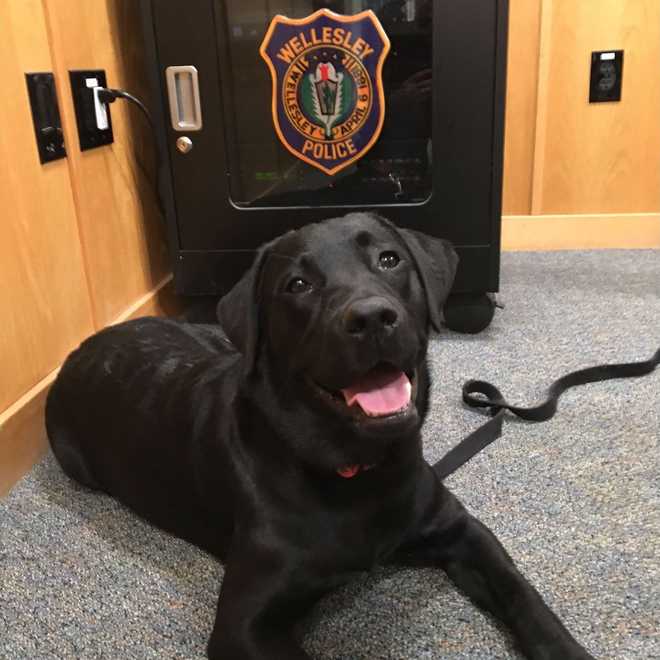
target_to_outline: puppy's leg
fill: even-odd
[[[207,649],[209,660],[310,660],[309,656],[294,639],[292,634],[293,626],[315,599],[306,588],[304,581],[295,581],[296,575],[290,562],[285,559],[263,551],[256,552],[244,550],[240,552],[233,552],[228,561],[219,599],[214,627]]]
[[[537,592],[518,570],[510,557],[496,538],[485,526],[467,512],[453,495],[442,487],[441,505],[434,517],[426,521],[416,540],[405,547],[401,558],[409,563],[435,565],[444,569],[452,581],[480,607],[490,612],[510,627],[521,649],[527,657],[533,660],[593,660],[592,656],[575,640]]]

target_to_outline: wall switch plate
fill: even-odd
[[[56,93],[54,77],[52,73],[26,73],[26,80],[31,108],[34,127],[40,161],[43,164],[55,160],[66,157],[66,152]]]
[[[621,94],[623,59],[623,50],[614,50],[612,51],[598,51],[592,52],[591,59],[591,69],[589,103],[602,102],[615,102],[621,100]]]
[[[106,87],[106,76],[104,70],[76,70],[69,73],[81,151],[83,151],[110,144],[114,141],[109,106],[98,101],[98,95],[94,92],[95,87]]]

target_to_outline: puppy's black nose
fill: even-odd
[[[344,330],[349,334],[358,336],[362,335],[377,334],[390,331],[396,327],[398,319],[397,311],[392,304],[382,297],[370,297],[355,301],[346,308],[343,317]]]

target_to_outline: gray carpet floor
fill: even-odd
[[[447,484],[499,537],[519,566],[580,641],[598,658],[635,659],[660,658],[660,505],[659,499],[660,372],[644,378],[588,385],[564,394],[556,418],[540,425],[508,420],[503,438],[449,479]],[[85,491],[66,479],[48,456],[0,504],[0,659],[201,658],[212,623],[223,568],[202,552],[147,525],[107,497]],[[489,329],[476,337],[447,333],[435,338],[429,351],[434,374],[433,410],[425,428],[426,455],[433,462],[485,418],[463,407],[459,396],[464,380],[482,377],[498,385],[510,400],[526,406],[537,402],[550,382],[568,371],[597,363],[648,359],[660,344],[660,251],[604,251],[503,254],[501,301],[506,304]],[[460,595],[440,571],[383,568],[326,597],[303,623],[304,646],[317,659],[463,659],[520,658],[506,632]]]

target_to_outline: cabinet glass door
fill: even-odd
[[[217,0],[216,7],[222,96],[226,122],[225,135],[229,159],[228,181],[231,203],[243,208],[405,204],[419,204],[430,198],[432,183],[432,0],[340,0],[333,2],[318,2],[311,0]],[[331,175],[293,155],[282,143],[274,126],[272,100],[272,80],[268,65],[260,54],[260,48],[273,17],[279,14],[291,19],[304,19],[323,7],[347,17],[372,9],[389,40],[390,50],[384,61],[382,72],[385,112],[380,135],[364,155]],[[306,117],[320,116],[325,110],[324,101],[335,99],[338,76],[332,71],[322,79],[317,68],[319,92],[310,86],[306,98],[300,97],[300,106]],[[308,71],[333,60],[319,46],[308,59],[315,59]],[[344,89],[344,98],[352,91]]]

